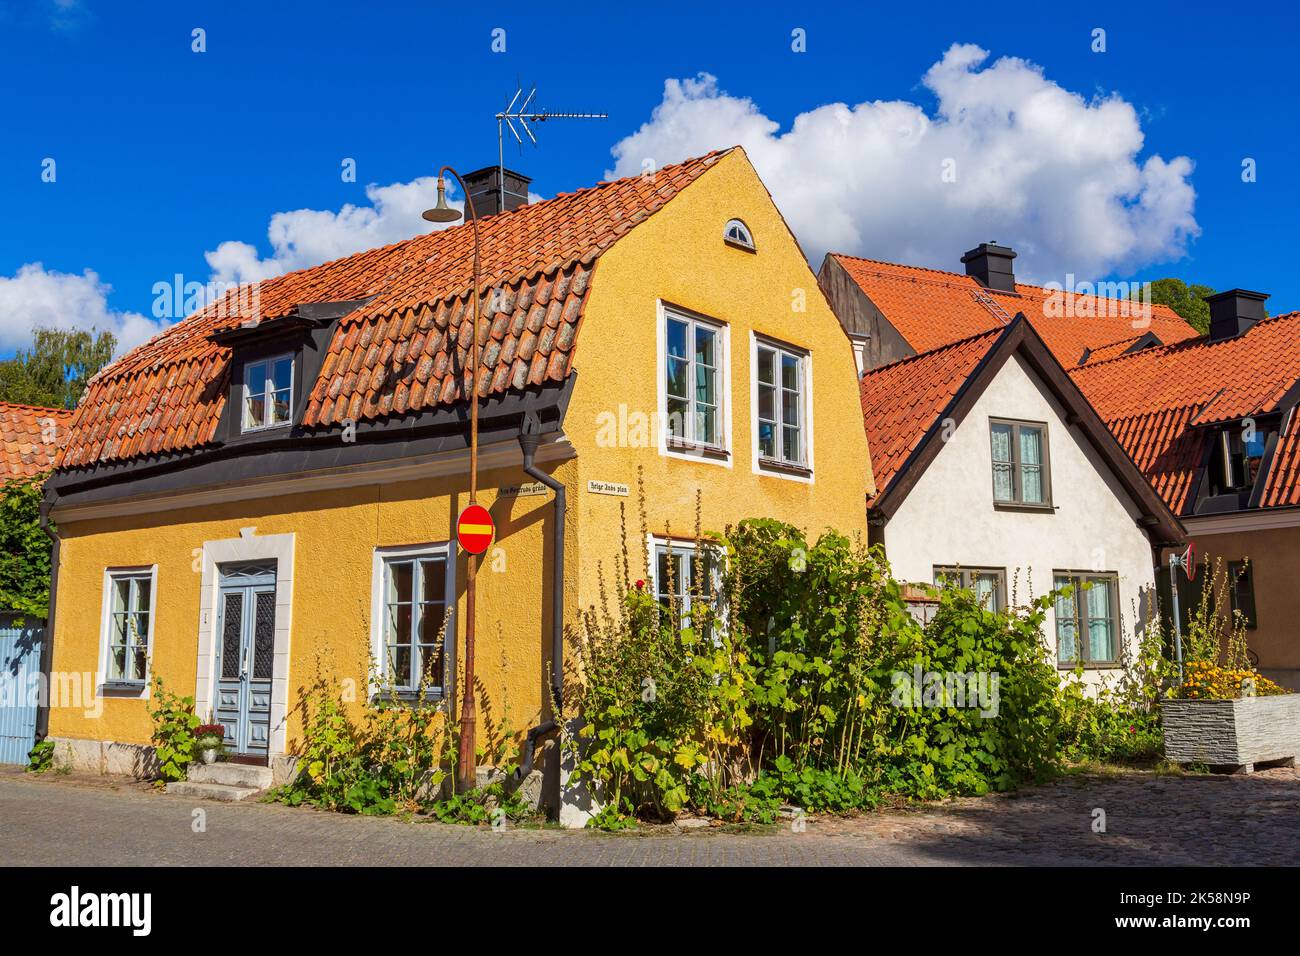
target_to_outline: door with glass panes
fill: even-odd
[[[219,589],[217,632],[219,636],[216,661],[217,681],[215,720],[225,728],[224,744],[228,752],[238,756],[265,757],[269,754],[270,709],[274,654],[275,606],[275,564],[222,566]]]

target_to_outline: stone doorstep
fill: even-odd
[[[214,783],[200,783],[187,780],[167,783],[165,792],[176,795],[228,802],[241,801],[259,792],[261,788],[251,787],[243,787]]]
[[[260,790],[273,786],[274,772],[270,767],[230,762],[216,762],[208,765],[200,762],[190,764],[187,775],[187,781],[193,783],[215,784]]]

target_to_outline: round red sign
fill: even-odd
[[[494,527],[491,515],[485,508],[477,504],[466,507],[460,514],[457,524],[457,535],[460,546],[466,551],[472,554],[481,554],[489,547],[493,539]]]

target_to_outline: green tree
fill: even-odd
[[[47,614],[51,564],[51,540],[40,527],[40,508],[43,476],[31,479],[12,481],[0,485],[0,610],[18,612],[43,621]]]
[[[1180,279],[1171,277],[1156,280],[1151,283],[1151,299],[1153,303],[1167,306],[1184,319],[1201,334],[1208,334],[1210,322],[1209,306],[1204,300],[1205,296],[1214,295],[1216,290],[1208,286],[1193,283],[1189,285]],[[1141,295],[1135,289],[1133,297],[1136,301]]]
[[[74,330],[35,329],[31,348],[19,351],[12,359],[0,361],[0,401],[56,408],[74,408],[81,397],[90,378],[111,360],[117,343],[112,333]]]

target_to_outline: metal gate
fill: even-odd
[[[11,615],[0,615],[0,764],[26,764],[34,743],[39,697],[39,681],[44,629],[29,616],[22,627],[17,623],[20,619]]]

